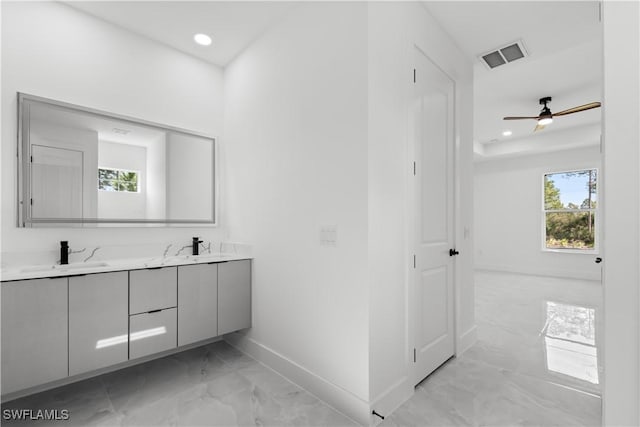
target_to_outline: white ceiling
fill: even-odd
[[[558,118],[547,128],[533,135],[534,121],[502,121],[503,116],[533,116],[539,114],[538,98],[552,96],[551,110],[556,112],[575,106],[601,100],[602,82],[602,37],[598,1],[515,1],[426,1],[425,5],[474,65],[474,142],[479,146],[496,145],[490,150],[477,149],[478,153],[499,153],[498,146],[504,144],[508,148],[509,143],[524,139],[535,141],[548,134],[573,129],[600,122],[601,109]],[[67,1],[68,5],[164,44],[223,67],[295,6],[297,2],[253,1]],[[478,55],[519,39],[523,40],[530,56],[489,71],[478,61]],[[212,36],[213,44],[208,47],[197,46],[192,39],[195,32],[203,32]],[[502,131],[509,129],[514,133],[509,137],[502,136]],[[541,146],[538,142],[530,147]]]
[[[426,6],[474,65],[474,140],[486,146],[496,145],[486,150],[476,150],[496,155],[513,151],[513,146],[518,146],[520,151],[533,151],[544,146],[543,139],[557,132],[566,138],[570,132],[585,127],[599,134],[597,126],[590,126],[600,123],[601,108],[558,118],[545,129],[534,134],[535,120],[503,121],[503,116],[535,116],[540,112],[539,98],[546,96],[554,97],[550,107],[553,112],[600,100],[602,91],[602,35],[597,1],[508,1],[495,2],[473,1],[451,2],[427,2]],[[481,64],[477,56],[519,39],[523,40],[530,56],[492,70]],[[514,133],[509,137],[503,137],[501,131],[509,129]],[[587,138],[584,145],[593,144],[593,138]],[[584,140],[584,131],[579,135]],[[522,143],[530,140],[529,146]]]
[[[294,6],[296,2],[263,1],[105,1],[64,1],[67,5],[174,48],[219,66],[224,67],[235,57]],[[193,37],[195,33],[206,33],[212,37],[213,43],[209,46],[202,46],[194,44]]]

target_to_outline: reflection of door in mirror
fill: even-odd
[[[83,162],[83,151],[36,145],[32,145],[32,216],[36,218],[82,218],[83,212],[82,188],[83,184],[82,170]]]
[[[30,105],[29,136],[32,156],[35,146],[48,147],[48,156],[60,157],[65,152],[71,151],[80,153],[81,164],[79,181],[69,185],[64,189],[59,189],[57,193],[69,191],[73,188],[82,192],[73,196],[73,200],[79,200],[81,204],[80,214],[71,216],[63,214],[69,208],[65,206],[65,199],[56,197],[54,192],[45,198],[52,206],[44,206],[36,200],[44,195],[30,197],[34,199],[32,211],[32,218],[63,219],[95,218],[97,211],[97,189],[91,184],[96,182],[96,174],[98,158],[98,133],[72,121],[74,114],[57,108],[44,105]],[[34,163],[31,172],[31,181],[36,180]],[[47,211],[47,216],[42,216],[37,213]],[[35,184],[31,183],[31,190],[35,191]],[[53,187],[53,182],[45,185]],[[56,215],[52,215],[56,212],[60,213]]]

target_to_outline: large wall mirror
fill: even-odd
[[[187,131],[30,95],[18,94],[19,117],[18,148],[19,155],[18,200],[18,225],[22,227],[144,225],[216,224],[216,139]]]

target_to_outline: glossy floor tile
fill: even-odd
[[[602,296],[600,284],[594,282],[498,273],[476,272],[476,315],[479,341],[460,357],[449,361],[417,386],[415,395],[385,419],[382,426],[520,426],[595,426],[601,424],[600,386],[602,375],[599,347],[602,340]],[[7,403],[1,409],[67,409],[71,419],[57,422],[2,422],[3,425],[126,426],[355,426],[353,422],[279,375],[224,342],[212,344]]]
[[[478,426],[482,425],[505,426],[533,425],[538,426],[596,426],[601,424],[601,409],[600,386],[602,375],[599,347],[602,340],[602,286],[597,282],[478,271],[476,275],[476,318],[478,330],[478,342],[460,357],[452,359],[419,384],[413,397],[385,419],[382,426]]]
[[[35,418],[38,410],[69,410],[69,420],[49,421],[3,421],[2,426],[25,425],[95,426],[355,426],[356,424],[284,378],[224,342],[215,343],[69,385],[2,404],[2,410],[31,409]]]

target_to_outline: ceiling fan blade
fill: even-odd
[[[557,113],[553,113],[552,115],[553,117],[558,116],[566,115],[591,109],[600,107],[602,103],[598,102],[593,102],[591,103],[571,108]]]
[[[515,116],[511,116],[509,117],[504,117],[503,120],[516,120],[529,119],[533,119],[538,120],[539,118],[538,116],[524,117]]]
[[[541,130],[545,128],[545,125],[537,124],[535,128],[534,127],[534,132]]]

